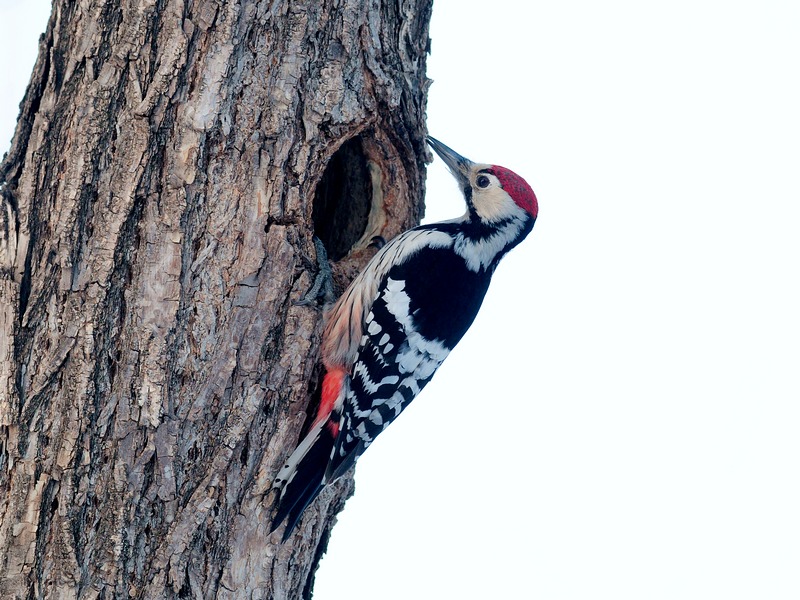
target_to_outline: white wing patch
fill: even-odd
[[[406,339],[399,349],[397,356],[397,363],[400,374],[409,376],[403,378],[400,385],[404,385],[413,391],[415,395],[419,392],[417,381],[430,378],[442,363],[448,355],[450,350],[440,341],[426,339],[414,329],[413,318],[410,309],[410,299],[405,290],[405,282],[389,278],[384,293],[387,309],[403,327],[406,335]],[[395,393],[391,399],[375,399],[372,404],[374,407],[386,401],[399,414],[403,398],[400,393]]]
[[[388,310],[403,327],[406,332],[413,331],[413,326],[411,320],[410,298],[405,291],[405,281],[398,281],[388,278],[386,283],[386,287],[383,294]]]
[[[441,248],[452,247],[454,241],[452,236],[445,232],[427,229],[411,229],[394,238],[375,255],[365,268],[355,279],[328,313],[326,327],[323,335],[322,360],[327,369],[336,366],[348,368],[355,362],[359,345],[372,304],[376,297],[381,280],[392,267],[403,263],[423,248]]]

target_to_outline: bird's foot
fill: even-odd
[[[314,304],[321,299],[325,305],[332,303],[335,298],[333,283],[333,276],[324,245],[320,239],[314,236],[313,240],[315,245],[318,270],[311,288],[306,292],[302,298],[293,302],[294,305],[302,306]]]

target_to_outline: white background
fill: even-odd
[[[468,158],[508,166],[528,179],[539,196],[540,216],[531,237],[502,263],[477,322],[425,391],[359,462],[356,494],[343,512],[318,575],[316,600],[483,598],[580,599],[800,599],[800,10],[796,2],[539,2],[436,0],[431,31],[429,131]],[[0,143],[5,151],[50,7],[44,0],[0,1]],[[464,209],[455,186],[438,158],[429,170],[428,219],[457,217]]]

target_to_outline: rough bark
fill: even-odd
[[[334,251],[341,285],[364,264],[372,236],[390,237],[419,220],[424,182],[425,63],[431,0],[224,1],[220,0],[56,0],[10,150],[0,170],[0,598],[297,598],[308,594],[334,518],[353,488],[349,477],[321,495],[286,545],[269,535],[272,476],[295,445],[314,402],[321,311],[292,304],[312,282],[315,230]]]

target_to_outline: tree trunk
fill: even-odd
[[[0,598],[297,598],[310,595],[313,575],[337,513],[353,489],[351,477],[328,489],[308,510],[295,534],[283,546],[271,531],[272,478],[298,441],[317,388],[321,311],[292,303],[310,286],[315,268],[312,233],[327,243],[341,286],[364,264],[373,236],[391,237],[419,220],[424,184],[425,63],[431,0],[228,1],[214,0],[56,0],[13,141],[0,172]]]

